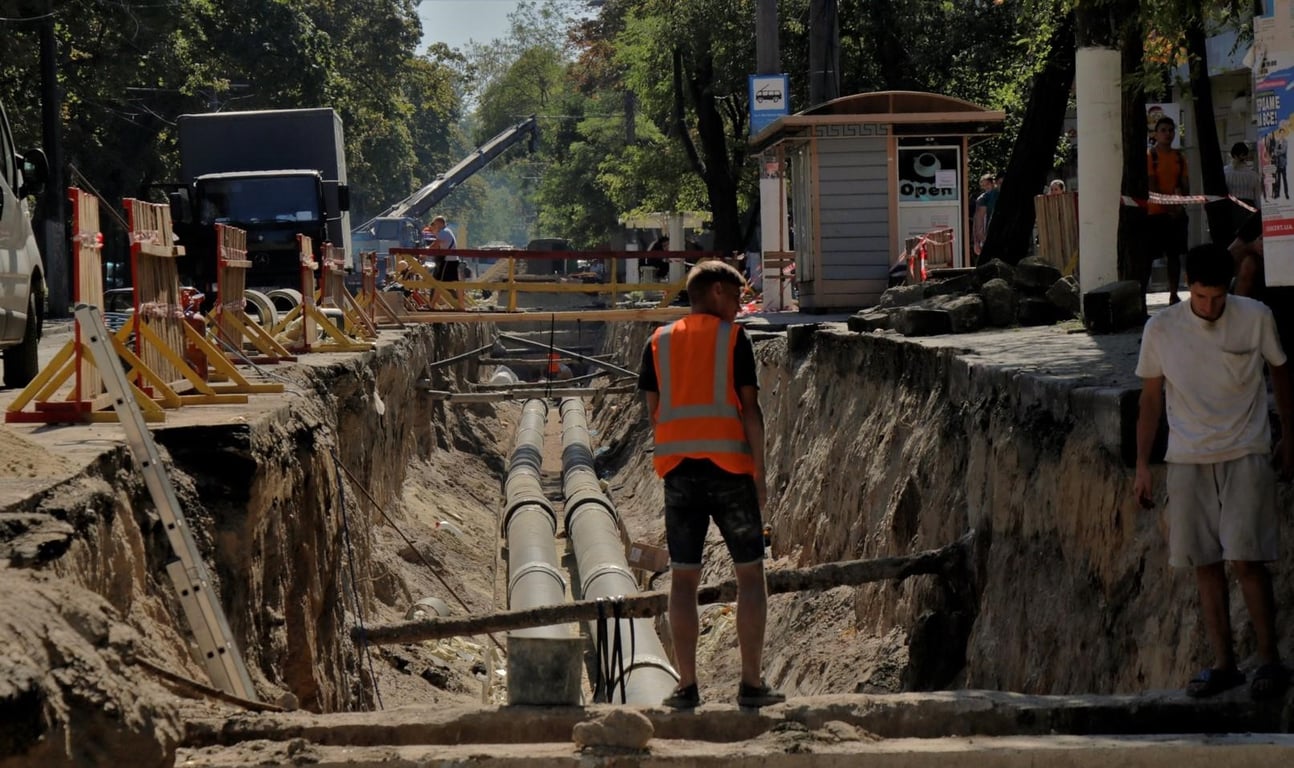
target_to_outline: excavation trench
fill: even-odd
[[[1177,686],[1204,658],[1205,639],[1194,618],[1191,585],[1168,570],[1156,520],[1128,508],[1120,439],[1130,381],[1111,367],[1065,378],[1027,374],[992,348],[975,352],[829,328],[755,334],[767,428],[773,569],[900,554],[947,545],[974,528],[976,549],[962,572],[771,598],[765,664],[769,678],[793,696],[981,687],[1037,694],[1122,693]],[[172,479],[212,572],[261,701],[320,713],[357,712],[415,703],[444,707],[503,703],[501,635],[380,647],[351,642],[352,629],[411,618],[434,597],[453,614],[486,613],[506,606],[510,575],[499,546],[507,458],[522,413],[520,402],[455,404],[426,397],[424,389],[463,390],[508,363],[524,380],[543,369],[513,346],[435,366],[492,341],[485,325],[424,327],[392,335],[370,354],[325,357],[286,370],[290,391],[271,405],[219,411],[203,423],[173,423],[154,432],[173,462]],[[0,754],[24,755],[1,766],[53,764],[74,743],[73,763],[90,765],[130,751],[141,765],[169,765],[182,741],[227,741],[194,723],[220,722],[239,709],[156,672],[202,681],[164,568],[170,549],[137,471],[107,426],[76,428],[75,441],[104,441],[93,458],[1,510],[0,637],[12,662],[0,683]],[[660,482],[650,470],[650,429],[636,396],[610,395],[587,401],[593,464],[630,539],[663,546]],[[722,604],[703,608],[699,665],[703,700],[731,700],[739,668],[733,612]],[[651,328],[634,324],[563,331],[539,324],[521,332],[634,368]],[[57,462],[56,432],[24,437],[15,446],[42,461]],[[722,581],[732,573],[716,533],[707,547],[704,581]],[[562,444],[555,417],[544,426],[547,459],[560,459]],[[1290,605],[1294,587],[1289,572],[1278,575],[1277,598]],[[543,476],[543,493],[561,500],[560,471]],[[639,576],[641,586],[660,588],[668,577]]]

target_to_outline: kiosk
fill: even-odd
[[[794,257],[800,309],[811,312],[853,310],[875,304],[888,285],[890,267],[901,258],[905,239],[951,228],[953,263],[933,266],[964,266],[970,264],[969,201],[979,190],[967,177],[967,154],[971,146],[1000,132],[1005,113],[939,94],[895,91],[850,95],[777,120],[751,138],[751,149],[760,156],[761,173],[779,179],[781,190],[773,202],[782,208],[777,218],[785,230],[763,233],[766,254],[773,260],[787,253],[780,246],[785,243]]]

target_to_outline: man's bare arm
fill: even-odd
[[[742,419],[747,441],[750,446],[755,470],[755,482],[762,510],[766,501],[765,462],[764,444],[765,436],[764,418],[758,399],[758,387],[746,385],[739,387],[738,394],[741,407]]]
[[[655,427],[659,401],[659,393],[651,391],[643,391],[644,399],[651,424]]]
[[[1139,411],[1136,430],[1137,447],[1136,470],[1136,478],[1134,484],[1134,494],[1143,506],[1148,506],[1152,503],[1153,495],[1149,464],[1163,409],[1163,399],[1164,377],[1143,378],[1143,386],[1139,401]]]
[[[1291,380],[1288,363],[1278,366],[1269,366],[1280,424],[1281,435],[1278,458],[1283,477],[1288,479],[1294,471],[1294,422],[1290,421],[1294,413],[1294,392],[1291,388]]]

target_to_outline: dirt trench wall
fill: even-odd
[[[398,500],[409,462],[444,447],[476,445],[471,423],[419,394],[418,380],[428,377],[427,363],[479,345],[485,333],[479,326],[450,327],[421,327],[368,354],[339,357],[329,364],[295,366],[284,373],[291,381],[281,407],[219,426],[162,427],[153,434],[170,458],[170,477],[219,590],[232,629],[263,701],[290,692],[305,709],[329,711],[369,707],[369,691],[348,632],[357,623],[348,556],[352,550],[364,612],[370,615],[385,574],[373,564],[371,529],[382,522],[374,506],[358,498],[355,482],[339,483],[344,465],[384,508]],[[74,616],[107,610],[106,620],[131,632],[130,652],[200,682],[208,678],[189,653],[181,612],[164,567],[172,558],[163,527],[126,448],[115,446],[75,477],[4,512],[0,546],[14,579],[55,579],[67,595],[81,595],[82,604],[69,609]],[[127,685],[105,679],[98,689],[86,688],[83,678],[26,676],[14,687],[0,674],[0,706],[30,701],[48,710],[42,727],[52,729],[75,720],[75,709],[56,703],[61,700],[113,702],[108,712],[125,713],[142,706]],[[475,376],[475,363],[467,361],[432,373],[433,384],[445,385],[453,376]],[[150,677],[147,671],[111,660],[105,663],[123,678]],[[139,722],[119,721],[120,735],[104,748],[124,747]],[[65,635],[53,618],[37,619],[54,637]],[[153,730],[164,735],[167,707],[161,705]],[[41,637],[24,657],[39,665]]]
[[[1210,659],[1195,600],[1193,573],[1169,569],[1160,509],[1144,513],[1130,500],[1131,474],[1111,448],[1109,413],[1118,409],[1118,393],[1094,388],[1075,389],[993,365],[983,358],[880,334],[858,335],[834,325],[779,334],[754,333],[766,427],[770,503],[764,517],[773,524],[773,567],[793,567],[846,559],[894,556],[948,544],[973,528],[978,537],[966,580],[950,583],[934,577],[771,599],[764,666],[778,683],[798,694],[968,687],[1043,693],[1124,692],[1177,687]],[[640,403],[628,396],[617,402],[618,414],[601,422],[620,503],[645,538],[663,542],[660,485],[650,468],[650,431]],[[712,638],[702,634],[701,668],[725,681],[737,670],[735,631],[716,617]],[[1254,650],[1240,595],[1233,589],[1232,610],[1242,659]],[[618,329],[611,345],[640,351],[650,329],[643,326]],[[711,542],[705,579],[728,576],[722,545]],[[1278,606],[1294,605],[1294,576],[1276,568]],[[1294,516],[1283,514],[1283,540],[1294,537]],[[1284,632],[1282,652],[1294,653],[1294,636]],[[1282,509],[1294,506],[1282,488]]]

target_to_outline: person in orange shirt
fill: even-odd
[[[676,690],[661,703],[670,708],[689,709],[699,706],[696,666],[698,632],[697,597],[706,535],[712,518],[722,534],[734,564],[738,585],[736,624],[742,664],[736,703],[744,707],[759,707],[785,701],[785,695],[768,685],[761,675],[767,599],[763,572],[764,538],[761,512],[765,502],[764,427],[752,344],[742,328],[733,322],[740,309],[744,280],[737,270],[723,261],[699,262],[689,273],[686,285],[691,314],[655,331],[644,351],[638,386],[644,393],[654,430],[654,466],[664,483],[666,529],[671,571],[669,620],[679,681]]]
[[[1147,228],[1149,247],[1141,274],[1143,293],[1147,290],[1154,260],[1162,256],[1166,259],[1170,304],[1176,304],[1180,299],[1178,291],[1181,274],[1181,259],[1187,248],[1187,229],[1188,221],[1184,207],[1177,205],[1162,205],[1151,202],[1148,207]],[[1172,146],[1177,126],[1172,118],[1162,116],[1155,124],[1154,142],[1147,152],[1147,169],[1150,192],[1171,195],[1186,195],[1189,189],[1188,167],[1183,153]]]

